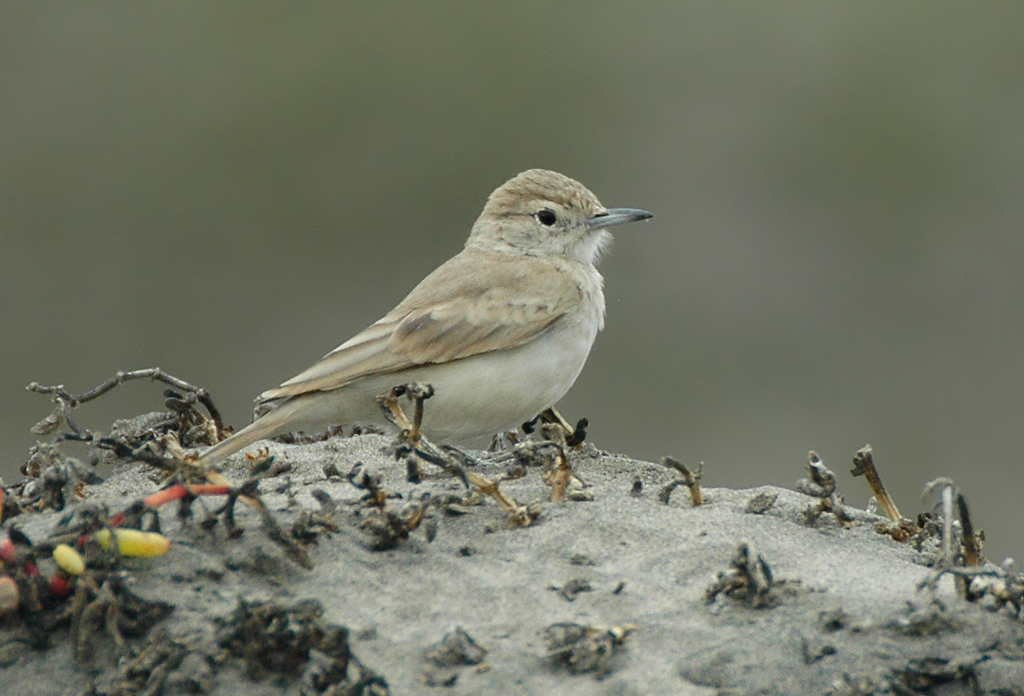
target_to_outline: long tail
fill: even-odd
[[[301,399],[291,399],[282,403],[277,407],[236,433],[200,454],[196,464],[205,465],[213,465],[256,441],[273,437],[282,433],[299,429],[296,418],[303,406]]]

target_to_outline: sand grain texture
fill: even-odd
[[[791,694],[890,693],[894,684],[910,684],[916,668],[948,683],[907,693],[974,693],[966,675],[973,674],[981,694],[1024,694],[1024,622],[957,598],[947,577],[936,595],[916,589],[919,581],[930,573],[921,554],[873,531],[876,516],[855,510],[855,526],[843,529],[828,515],[808,527],[801,513],[816,501],[791,490],[766,487],[752,490],[706,489],[707,505],[691,509],[685,489],[678,489],[667,506],[656,494],[673,476],[665,467],[586,449],[572,460],[595,500],[542,505],[543,514],[533,527],[508,528],[502,509],[490,498],[454,517],[436,510],[437,536],[431,543],[420,529],[392,550],[371,551],[349,504],[363,493],[341,478],[325,479],[324,464],[346,472],[359,460],[384,477],[384,487],[405,495],[463,493],[461,484],[428,465],[423,484],[406,483],[404,466],[382,452],[388,440],[369,435],[309,445],[270,445],[280,462],[293,464],[291,472],[261,482],[264,499],[284,526],[304,509],[320,509],[311,492],[320,488],[337,500],[339,533],[324,534],[308,549],[315,565],[310,571],[296,566],[261,531],[255,514],[239,505],[237,521],[246,531],[240,539],[226,539],[220,526],[211,533],[175,520],[173,504],[161,512],[163,529],[175,543],[165,557],[127,562],[137,594],[173,603],[176,610],[155,629],[188,646],[192,655],[169,677],[164,693],[185,693],[189,671],[204,671],[205,656],[215,653],[213,618],[231,615],[241,598],[290,604],[312,598],[322,603],[326,622],[348,626],[353,654],[387,680],[393,694]],[[554,622],[637,627],[607,666],[607,675],[575,674],[547,657],[543,629]],[[83,694],[91,676],[75,665],[66,633],[57,634],[49,651],[26,652],[0,672],[4,694]],[[727,569],[740,541],[748,541],[767,559],[778,582],[771,607],[756,609],[728,597],[706,604],[705,593],[717,573]],[[461,626],[488,651],[483,665],[448,668],[456,678],[452,687],[427,687],[424,675],[441,673],[424,655],[455,626]],[[274,676],[253,683],[230,658],[214,667],[201,685],[207,694],[298,694],[298,678]],[[103,484],[87,488],[90,500],[106,501],[113,511],[157,488],[141,464],[121,464]],[[550,499],[538,469],[531,469],[523,479],[501,484],[519,503]],[[60,515],[49,512],[10,520],[33,539],[44,539]],[[746,513],[748,502],[761,492],[778,496],[762,514]],[[570,601],[555,589],[575,579],[591,587]],[[236,482],[245,479],[244,458],[236,455],[223,470]],[[113,670],[112,666],[96,677],[99,694]],[[642,495],[630,493],[637,475],[645,482]],[[295,496],[289,507],[286,483]],[[0,628],[0,643],[11,629]]]

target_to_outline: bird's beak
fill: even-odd
[[[653,214],[647,211],[641,209],[625,208],[612,208],[591,218],[587,222],[589,228],[594,229],[604,228],[616,225],[646,220],[653,218]]]

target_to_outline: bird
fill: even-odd
[[[611,242],[609,227],[653,218],[649,211],[633,208],[605,208],[593,193],[577,181],[553,171],[532,168],[510,179],[491,193],[462,250],[425,277],[392,311],[297,375],[257,397],[258,408],[271,409],[245,427],[198,455],[198,463],[212,465],[254,442],[290,432],[315,432],[334,426],[388,426],[377,397],[402,384],[430,384],[435,393],[423,410],[422,432],[438,442],[466,444],[510,430],[551,407],[569,390],[582,370],[598,332],[604,328],[605,306],[602,277],[595,264]]]

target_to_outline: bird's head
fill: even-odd
[[[612,237],[606,228],[614,225],[648,219],[654,216],[647,211],[629,208],[606,209],[592,192],[577,181],[556,172],[531,168],[508,181],[491,194],[466,243],[467,248],[527,255],[570,257],[588,265],[594,264]]]

